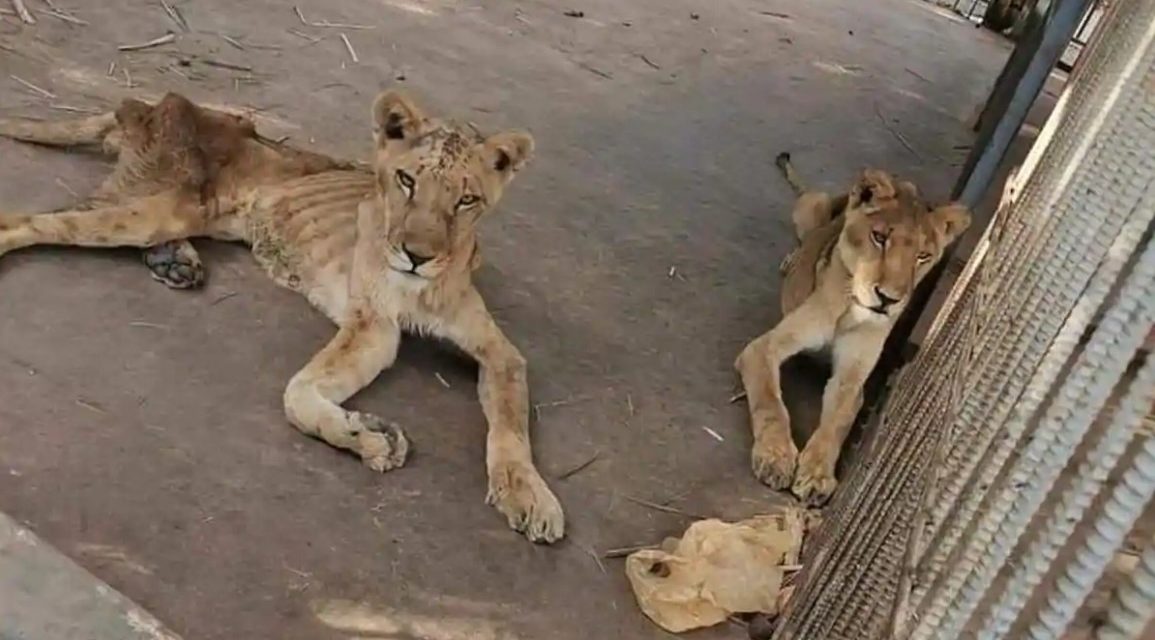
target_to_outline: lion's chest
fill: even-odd
[[[405,332],[426,336],[445,337],[446,322],[444,313],[438,312],[430,302],[430,298],[437,298],[437,292],[431,288],[436,285],[389,269],[374,282],[372,297],[372,304],[377,313],[392,320]]]

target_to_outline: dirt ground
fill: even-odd
[[[484,502],[483,418],[475,398],[473,367],[434,345],[410,340],[394,367],[352,403],[405,425],[417,451],[405,468],[382,476],[288,427],[280,407],[282,386],[334,330],[306,301],[267,282],[241,247],[201,243],[211,280],[202,292],[176,292],[151,282],[134,251],[31,250],[3,258],[0,273],[0,509],[18,519],[190,639],[470,638],[665,638],[636,610],[618,560],[598,560],[600,552],[681,533],[689,518],[644,507],[633,498],[670,505],[686,513],[738,518],[765,510],[780,499],[750,476],[745,407],[727,403],[736,381],[730,365],[744,343],[777,321],[777,264],[789,248],[789,190],[773,173],[772,156],[787,149],[813,182],[837,188],[867,163],[912,176],[927,193],[944,195],[954,180],[971,138],[963,124],[1010,52],[1007,42],[915,1],[589,0],[489,3],[440,0],[300,0],[303,23],[290,4],[268,0],[175,2],[192,31],[181,32],[157,1],[53,2],[84,25],[49,15],[42,0],[26,0],[40,19],[31,27],[0,13],[0,114],[68,118],[71,109],[106,109],[127,95],[154,97],[173,89],[200,101],[251,108],[265,132],[350,158],[368,151],[368,105],[379,88],[400,82],[434,109],[474,121],[483,128],[526,127],[537,136],[538,154],[485,227],[480,288],[530,362],[537,458],[545,474],[558,475],[596,456],[588,468],[554,485],[568,512],[569,538],[553,549],[527,544]],[[0,209],[40,211],[66,205],[97,183],[108,167],[96,160],[0,141]],[[795,376],[789,386],[796,423],[804,430],[816,419],[821,381]],[[175,43],[136,52],[117,52],[117,45],[149,41],[176,30]],[[744,637],[737,626],[721,626],[695,638]],[[373,28],[315,26],[323,21]]]

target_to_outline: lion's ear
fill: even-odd
[[[516,172],[525,166],[531,158],[534,148],[534,138],[527,132],[514,130],[500,133],[488,137],[483,144],[483,157],[487,167],[501,174],[508,180]]]
[[[955,240],[968,229],[972,221],[972,215],[968,208],[960,203],[955,202],[937,207],[928,214],[934,227],[941,237],[943,246]]]
[[[894,198],[896,194],[896,188],[890,175],[884,171],[876,169],[866,169],[850,193],[850,203],[851,207],[871,204],[879,200],[890,199]]]
[[[397,90],[389,90],[381,93],[375,100],[372,109],[375,142],[380,147],[390,142],[404,140],[408,141],[420,134],[427,121],[425,114],[409,97]]]

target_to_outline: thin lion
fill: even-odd
[[[194,286],[204,275],[188,237],[204,237],[244,242],[276,283],[301,293],[339,327],[335,337],[291,379],[283,396],[289,421],[302,432],[359,455],[366,465],[381,473],[405,464],[410,444],[402,429],[374,415],[345,409],[340,405],[393,364],[403,331],[434,336],[454,342],[480,364],[478,394],[489,427],[487,441],[488,501],[533,542],[555,542],[564,536],[563,509],[533,463],[529,432],[526,361],[496,324],[470,277],[479,260],[475,226],[499,201],[507,184],[530,159],[534,142],[527,132],[511,131],[483,137],[468,126],[429,118],[413,101],[392,90],[379,95],[371,109],[376,147],[372,171],[264,139],[248,119],[197,106],[179,95],[168,94],[155,106],[127,99],[116,112],[74,121],[48,124],[0,121],[0,135],[56,146],[99,145],[119,158],[113,174],[81,208],[48,214],[0,214],[0,254],[38,244],[97,247],[150,246],[145,258],[154,274],[171,286]]]
[[[913,184],[876,169],[867,169],[846,194],[837,197],[805,188],[784,152],[776,161],[798,196],[792,216],[799,244],[783,263],[782,319],[773,329],[747,344],[735,364],[745,386],[754,440],[751,459],[753,471],[762,482],[777,489],[791,488],[796,496],[811,506],[823,504],[836,489],[835,468],[843,443],[862,404],[863,385],[877,361],[887,336],[908,302],[913,289],[941,258],[945,248],[969,227],[971,214],[957,202],[933,208],[924,202]],[[801,351],[830,350],[834,371],[824,390],[820,424],[800,453],[791,436],[790,417],[782,400],[779,368],[785,360]]]

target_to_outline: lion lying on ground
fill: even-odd
[[[488,500],[532,541],[553,542],[564,536],[563,509],[533,464],[529,433],[525,360],[497,326],[470,278],[477,263],[476,224],[500,199],[505,186],[530,158],[534,144],[528,133],[512,131],[483,138],[471,128],[428,118],[412,101],[395,92],[385,92],[372,105],[376,154],[371,171],[269,141],[257,134],[250,120],[194,105],[172,93],[153,106],[127,99],[116,112],[77,121],[47,124],[0,121],[0,135],[56,146],[101,145],[119,158],[114,173],[83,208],[47,214],[0,214],[0,254],[36,244],[153,247],[145,257],[156,275],[174,286],[190,286],[201,279],[199,260],[185,239],[198,236],[249,243],[255,258],[278,284],[299,292],[338,325],[337,334],[289,383],[283,398],[288,420],[304,433],[353,452],[375,471],[391,470],[404,464],[410,446],[402,429],[373,415],[342,409],[341,404],[394,362],[403,330],[440,337],[453,342],[480,363],[478,393],[489,428],[487,440]]]
[[[822,505],[836,489],[835,468],[843,442],[862,404],[862,388],[877,360],[890,330],[905,307],[915,286],[941,257],[945,248],[969,227],[971,215],[962,205],[952,203],[932,209],[921,199],[914,185],[878,170],[866,170],[848,193],[838,197],[805,189],[785,153],[776,161],[798,196],[792,214],[799,245],[783,263],[782,320],[772,330],[749,343],[735,362],[746,391],[753,433],[752,466],[756,477],[777,490],[789,487],[798,498],[811,505]],[[781,396],[779,370],[782,363],[796,353],[827,348],[832,352],[833,373],[825,389],[819,426],[799,454],[791,436],[790,419]]]

